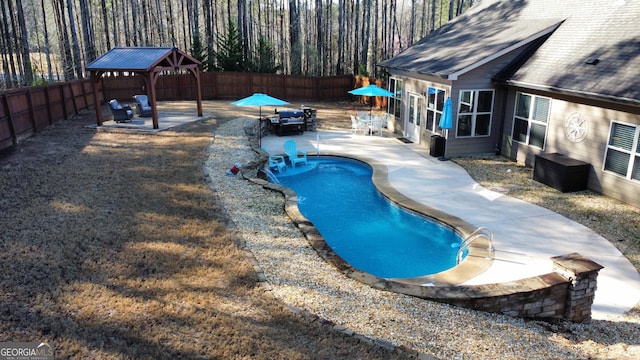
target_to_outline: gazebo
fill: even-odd
[[[153,129],[158,129],[158,115],[156,103],[156,91],[155,86],[158,78],[162,72],[187,70],[195,77],[198,116],[202,117],[202,108],[200,78],[200,70],[201,62],[187,54],[174,47],[115,47],[86,66],[86,70],[91,72],[93,94],[98,126],[102,125],[103,119],[99,104],[98,85],[101,77],[108,72],[127,72],[134,73],[142,77],[148,92],[149,102],[152,108]]]

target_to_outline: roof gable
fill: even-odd
[[[184,67],[197,66],[202,63],[176,48],[172,47],[115,47],[86,66],[86,70],[91,71],[120,71],[147,72],[157,67],[169,70],[173,69],[177,66]]]

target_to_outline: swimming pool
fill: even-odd
[[[295,191],[298,197],[298,207],[301,213],[312,222],[335,253],[356,269],[383,278],[410,278],[434,274],[456,266],[457,251],[462,239],[453,229],[436,221],[400,208],[383,197],[374,187],[371,179],[373,170],[365,163],[347,158],[321,156],[309,158],[309,164],[304,167],[290,168],[277,176],[275,181]]]

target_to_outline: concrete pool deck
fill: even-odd
[[[598,277],[598,287],[592,309],[592,319],[612,319],[629,310],[640,301],[640,275],[631,264],[609,241],[582,225],[541,207],[481,187],[461,167],[450,161],[442,161],[430,156],[427,149],[415,144],[406,144],[387,134],[383,137],[375,136],[354,135],[347,131],[321,131],[281,137],[270,135],[262,138],[262,144],[272,153],[282,153],[284,141],[291,139],[297,143],[299,149],[311,154],[341,154],[367,160],[374,160],[387,166],[388,181],[399,193],[419,203],[462,219],[476,227],[486,227],[494,233],[495,258],[493,264],[483,273],[465,282],[466,286],[507,282],[551,272],[552,268],[550,257],[572,253],[578,253],[604,266]]]

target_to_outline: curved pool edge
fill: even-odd
[[[484,272],[491,266],[494,258],[487,239],[482,239],[474,242],[469,248],[469,253],[460,264],[452,268],[436,274],[410,278],[382,278],[359,270],[353,267],[332,250],[312,222],[299,212],[297,194],[288,187],[272,183],[257,177],[244,177],[249,180],[268,189],[282,193],[285,198],[284,209],[288,216],[304,235],[308,242],[322,258],[347,276],[375,288],[433,300],[446,302],[452,298],[464,298],[475,297],[469,286],[460,286],[464,282]],[[372,159],[361,158],[332,153],[325,153],[321,156],[333,156],[361,161],[372,167],[373,171],[372,179],[375,187],[381,194],[394,203],[406,209],[434,219],[451,228],[465,238],[471,234],[475,229],[472,225],[458,218],[410,199],[391,186],[388,177],[388,171],[386,166]]]

